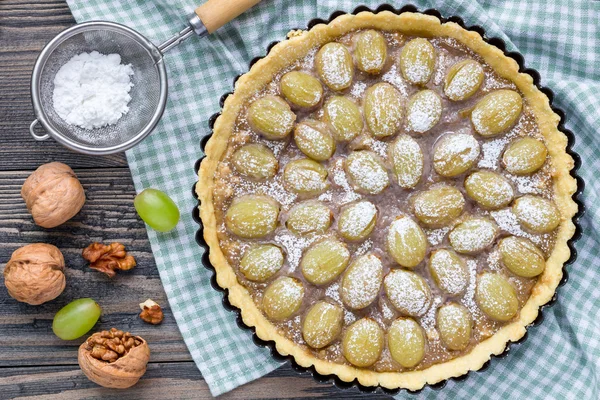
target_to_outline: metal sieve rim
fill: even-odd
[[[148,39],[136,31],[124,25],[107,21],[90,21],[76,25],[61,32],[46,45],[37,58],[32,72],[31,85],[31,95],[34,112],[37,119],[30,126],[31,134],[38,140],[46,139],[33,133],[33,128],[38,121],[52,138],[66,147],[81,153],[93,155],[106,155],[124,151],[134,146],[145,138],[154,129],[161,118],[165,109],[168,89],[166,68],[161,51]],[[48,121],[48,117],[42,107],[40,89],[42,72],[49,57],[55,49],[67,39],[82,32],[96,29],[98,28],[118,32],[130,37],[142,46],[154,60],[158,70],[160,89],[158,104],[152,116],[146,125],[134,136],[125,142],[109,146],[94,146],[82,144],[74,141],[52,128]]]

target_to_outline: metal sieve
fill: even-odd
[[[142,35],[129,27],[117,23],[102,21],[93,21],[79,24],[63,31],[47,44],[38,57],[34,66],[31,81],[31,96],[36,119],[30,124],[30,132],[34,139],[42,141],[50,137],[69,148],[82,153],[99,155],[116,153],[129,149],[144,139],[156,126],[163,114],[166,105],[168,88],[166,68],[163,57],[164,53],[194,34],[202,37],[214,31],[261,0],[210,0],[195,10],[189,20],[189,26],[165,42],[157,46]],[[85,129],[65,123],[54,110],[52,98],[55,75],[62,66],[75,55],[93,51],[105,54],[116,53],[120,55],[122,64],[131,64],[134,71],[132,78],[133,87],[130,92],[129,112],[120,118],[116,124],[96,129]],[[41,134],[35,133],[39,122],[47,133]]]

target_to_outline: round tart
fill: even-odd
[[[570,175],[574,160],[566,153],[567,137],[557,129],[559,118],[551,109],[548,98],[536,88],[530,75],[518,73],[519,65],[476,33],[429,15],[406,12],[399,15],[386,12],[344,15],[306,31],[294,31],[237,81],[234,94],[228,97],[207,146],[197,186],[206,241],[219,286],[228,289],[230,303],[241,310],[243,320],[261,339],[275,342],[279,354],[290,355],[303,367],[314,366],[317,372],[366,385],[415,390],[480,368],[492,355],[502,353],[508,342],[520,339],[543,305],[552,298],[570,254],[567,242],[574,234],[576,182]]]

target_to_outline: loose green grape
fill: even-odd
[[[57,312],[54,318],[52,328],[55,335],[64,340],[74,340],[84,335],[92,329],[100,317],[101,313],[101,308],[92,298],[83,298],[72,301]]]
[[[173,229],[177,224],[180,217],[180,213],[178,208],[174,201],[165,193],[156,189],[149,188],[144,190],[134,198],[134,206],[138,214],[146,224],[155,230],[162,232],[167,232]]]

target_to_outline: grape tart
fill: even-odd
[[[571,198],[578,186],[570,174],[574,160],[566,153],[567,137],[557,129],[559,117],[552,112],[547,97],[536,88],[529,75],[519,73],[517,63],[473,32],[430,15],[361,12],[342,16],[306,31],[294,31],[237,81],[234,94],[228,97],[207,146],[196,189],[201,202],[200,214],[218,285],[229,290],[229,302],[240,309],[243,320],[263,340],[274,341],[279,353],[293,356],[298,365],[364,385],[415,390],[480,368],[494,354],[502,353],[508,342],[519,340],[555,291],[570,253],[567,242],[576,231],[572,219],[578,208]]]

